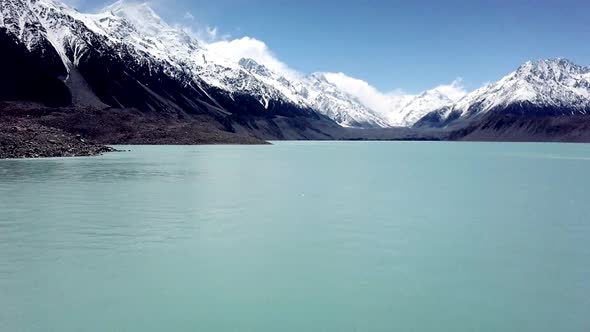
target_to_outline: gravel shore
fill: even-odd
[[[30,120],[14,118],[3,118],[0,122],[0,159],[31,158],[55,157],[93,156],[108,152],[112,152],[116,150],[107,146],[90,142],[78,135],[71,134],[55,128],[47,127]]]
[[[218,123],[207,117],[177,118],[155,114],[145,114],[135,110],[121,110],[117,109],[95,110],[68,108],[50,108],[30,103],[0,102],[0,159],[90,156],[116,151],[107,145],[143,144],[150,145],[238,144],[268,144],[264,141],[250,136],[228,132]]]

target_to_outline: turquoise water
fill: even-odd
[[[124,147],[132,151],[90,158],[0,161],[0,331],[519,331],[590,331],[590,145],[438,143],[289,142],[263,146]]]

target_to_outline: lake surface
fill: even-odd
[[[90,158],[0,161],[0,331],[447,331],[590,332],[590,145],[396,142],[285,142],[262,146],[123,147],[132,151]]]

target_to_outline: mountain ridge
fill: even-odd
[[[511,114],[526,116],[557,116],[581,114],[586,115],[590,110],[590,67],[581,66],[562,58],[529,61],[520,66],[513,72],[496,82],[487,85],[468,94],[454,104],[440,109],[428,114],[418,122],[419,126],[429,125],[444,126],[461,121],[470,121],[489,113]]]

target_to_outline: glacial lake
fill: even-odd
[[[0,331],[441,331],[590,332],[590,145],[405,142],[278,142],[271,146],[142,146],[118,147],[132,151],[88,158],[0,161]]]

